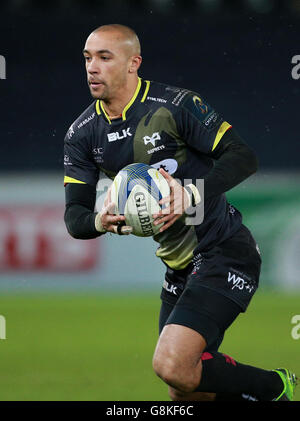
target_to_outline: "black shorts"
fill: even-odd
[[[177,324],[189,327],[199,332],[205,339],[207,343],[207,350],[216,351],[222,342],[225,331],[232,323],[240,312],[245,312],[248,305],[258,286],[261,264],[261,260],[257,245],[248,229],[244,225],[231,237],[208,251],[202,252],[196,255],[191,263],[183,270],[176,271],[168,267],[161,294],[162,304],[160,315],[160,332],[165,324]]]

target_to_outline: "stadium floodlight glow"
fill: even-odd
[[[222,5],[222,0],[197,0],[198,5],[206,12],[216,12],[220,10]]]
[[[6,61],[4,56],[0,55],[0,79],[6,79]]]
[[[259,13],[270,13],[273,9],[275,5],[274,2],[274,0],[246,0],[246,2],[254,12]]]
[[[159,11],[164,12],[171,10],[174,5],[174,1],[170,0],[151,0],[151,2],[154,8]]]

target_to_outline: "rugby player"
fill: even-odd
[[[101,172],[111,179],[125,166],[137,161],[158,167],[170,185],[171,191],[166,211],[154,215],[156,222],[165,224],[154,238],[160,245],[156,253],[167,268],[161,294],[160,333],[153,359],[154,372],[169,386],[171,400],[237,400],[248,399],[264,401],[292,400],[296,380],[295,375],[285,368],[268,370],[243,364],[218,351],[226,330],[241,312],[245,312],[250,301],[258,286],[261,260],[258,247],[250,231],[242,222],[242,214],[228,202],[224,193],[243,181],[257,170],[257,156],[241,138],[231,124],[226,121],[196,92],[142,79],[138,74],[142,61],[140,44],[136,33],[127,26],[114,24],[100,26],[88,36],[83,51],[89,88],[94,101],[69,128],[65,138],[65,190],[66,198],[65,221],[68,231],[76,239],[92,239],[109,232],[123,235],[130,233],[130,227],[124,225],[125,218],[114,214],[109,191],[101,212],[95,212],[96,186]],[[191,204],[196,205],[204,202],[204,221],[197,225],[185,225],[185,210]],[[197,179],[204,179],[204,198],[197,187]],[[193,180],[188,187],[182,186],[185,179]]]

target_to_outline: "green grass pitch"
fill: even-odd
[[[158,296],[142,294],[138,295],[86,294],[38,294],[32,295],[19,293],[3,295],[0,299],[0,314],[6,318],[6,339],[0,340],[0,401],[37,400],[87,400],[114,401],[169,400],[166,387],[155,375],[152,370],[151,361],[157,338],[158,315],[160,303]],[[300,378],[300,339],[296,340],[291,337],[292,324],[291,319],[296,314],[300,314],[300,296],[258,292],[249,307],[247,313],[241,315],[228,331],[220,350],[241,362],[269,369],[285,366],[291,368]],[[300,385],[296,391],[295,400],[300,401]]]

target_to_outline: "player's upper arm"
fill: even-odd
[[[89,137],[85,131],[81,130],[80,133],[72,128],[76,124],[72,124],[67,133],[64,140],[64,180],[65,186],[67,183],[86,184],[96,186],[99,176],[99,170],[94,162],[93,162]]]
[[[226,121],[198,94],[193,92],[188,93],[182,102],[176,115],[177,126],[181,137],[189,146],[204,154],[210,155],[216,148],[220,142],[224,134],[232,127],[231,124]]]

